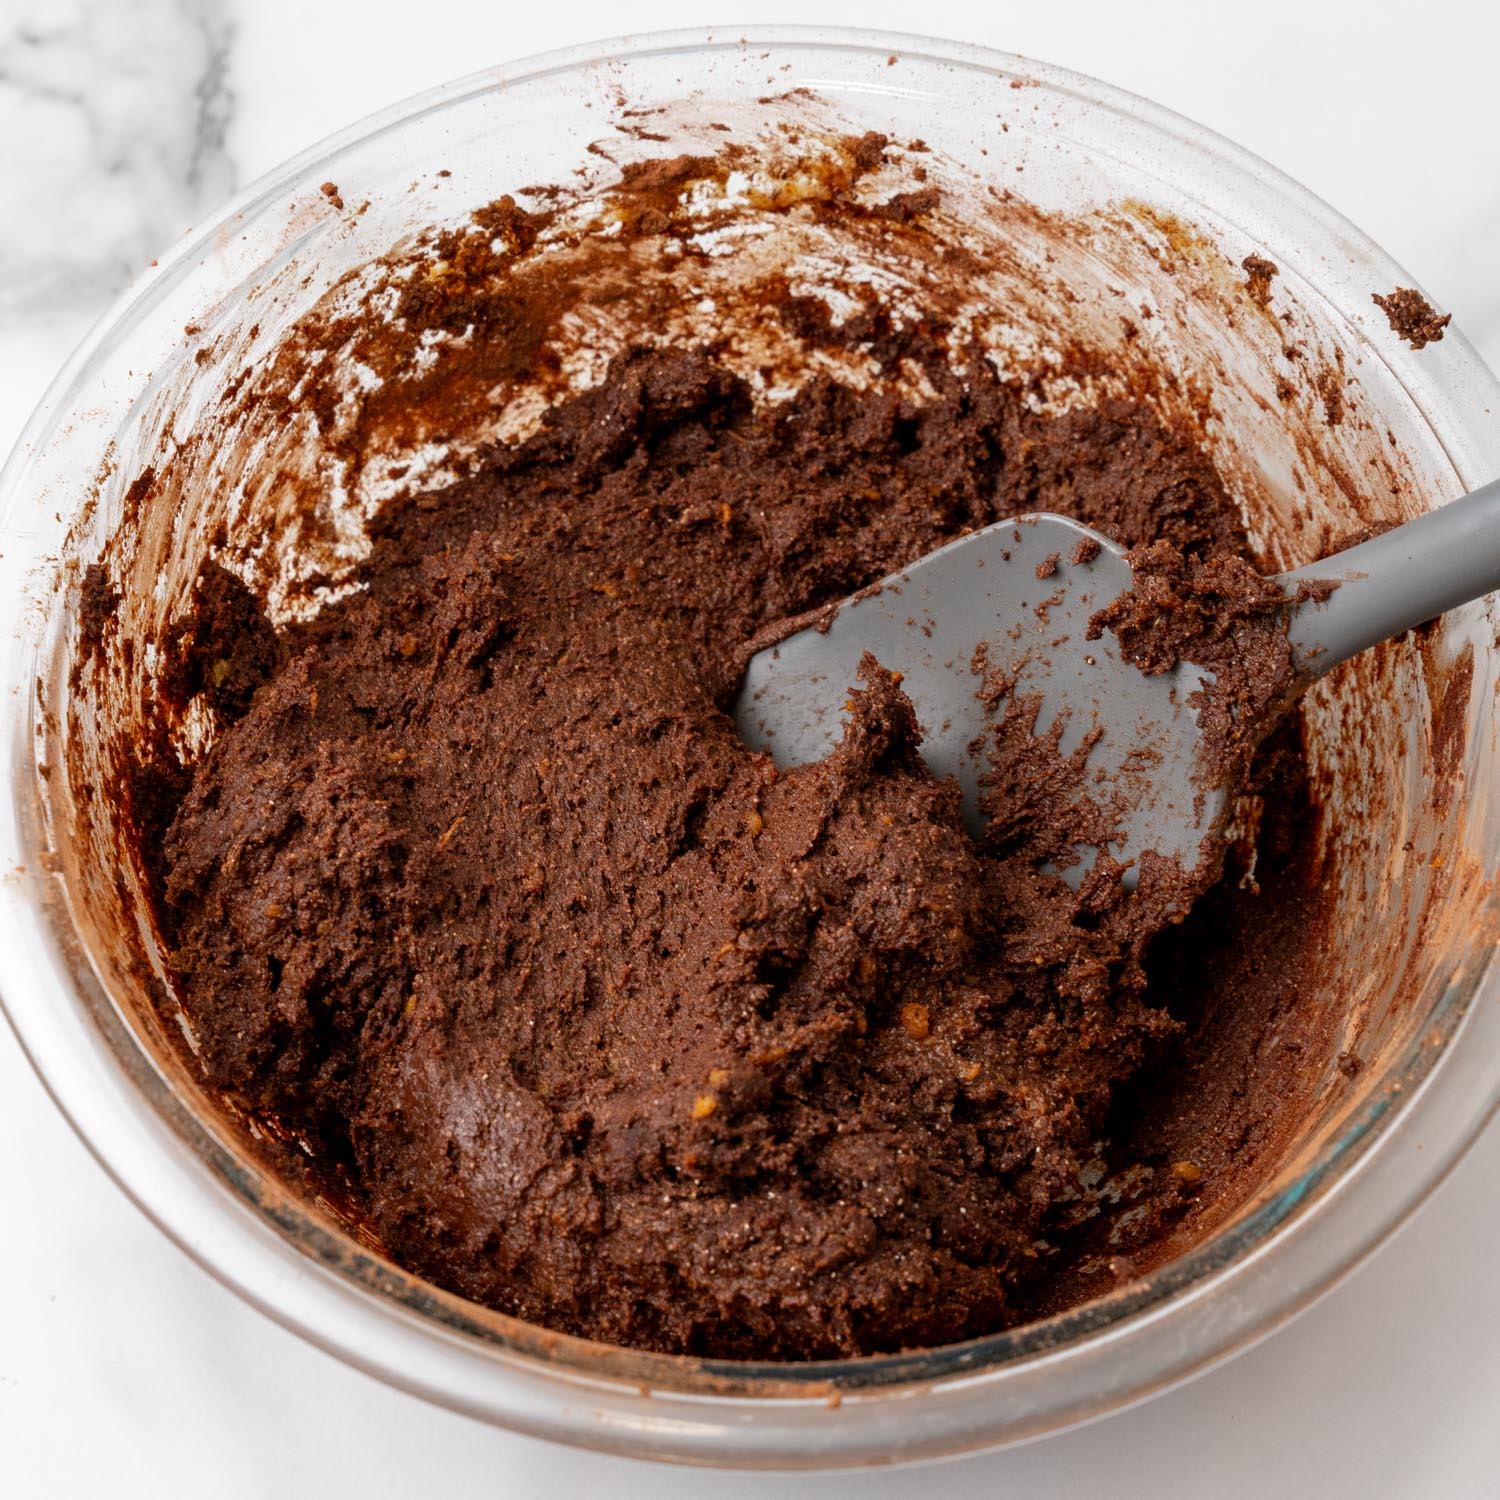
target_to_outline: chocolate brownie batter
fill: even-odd
[[[1420,292],[1412,288],[1398,287],[1388,294],[1372,293],[1372,299],[1386,315],[1392,331],[1407,342],[1412,349],[1419,350],[1429,344],[1441,341],[1452,318],[1451,313],[1440,315]]]
[[[1277,580],[1263,576],[1243,558],[1226,552],[1204,557],[1186,556],[1167,541],[1138,545],[1127,554],[1132,570],[1132,587],[1090,618],[1087,638],[1098,639],[1107,629],[1117,637],[1125,659],[1148,676],[1165,673],[1187,660],[1212,674],[1193,697],[1200,739],[1198,775],[1209,785],[1243,787],[1262,741],[1293,698],[1298,683],[1288,639],[1288,595]],[[1328,597],[1335,584],[1303,583],[1294,598]],[[1195,898],[1202,890],[1191,882],[1185,894]]]
[[[529,441],[493,450],[457,485],[391,502],[379,516],[359,588],[306,624],[273,631],[258,601],[227,571],[205,573],[168,674],[183,697],[201,694],[224,728],[181,792],[165,796],[152,854],[162,924],[208,1080],[303,1139],[329,1189],[349,1198],[393,1258],[461,1294],[560,1330],[653,1349],[760,1358],[816,1358],[935,1344],[989,1332],[1082,1293],[1103,1226],[1082,1210],[1102,1171],[1129,1164],[1148,1184],[1136,1237],[1166,1230],[1200,1185],[1146,1084],[1203,1011],[1197,965],[1236,927],[1239,885],[1219,899],[1211,927],[1171,932],[1160,904],[1126,895],[1104,860],[1077,893],[1041,865],[1070,833],[1021,766],[1032,747],[1001,737],[990,830],[980,844],[965,834],[956,788],[932,779],[917,754],[921,731],[894,677],[867,661],[842,746],[824,762],[784,774],[739,742],[727,711],[756,634],[882,577],[965,530],[1034,508],[1056,511],[1213,569],[1246,545],[1232,504],[1192,441],[1125,400],[1042,417],[982,359],[955,364],[929,348],[924,404],[815,377],[783,405],[762,404],[706,350],[636,350],[616,360],[600,387],[558,405]]]

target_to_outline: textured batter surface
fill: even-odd
[[[1193,444],[1126,402],[1045,419],[978,361],[965,373],[929,359],[924,405],[815,380],[787,405],[763,408],[705,353],[639,352],[617,361],[603,387],[556,409],[536,438],[492,455],[458,486],[387,508],[359,592],[279,635],[229,574],[206,574],[172,668],[184,693],[203,692],[227,726],[199,766],[155,853],[162,921],[208,1079],[299,1134],[395,1258],[456,1291],[555,1328],[657,1349],[767,1358],[827,1356],[939,1343],[992,1330],[1098,1287],[1080,1268],[1165,1232],[1190,1206],[1211,1160],[1252,1152],[1259,1125],[1241,1106],[1272,1056],[1263,1034],[1279,1003],[1274,983],[1236,969],[1249,897],[1228,882],[1207,904],[1213,919],[1152,947],[1162,916],[1149,899],[1124,899],[1104,860],[1078,894],[1038,867],[1060,834],[1017,740],[997,784],[1013,793],[981,847],[964,833],[956,791],[925,773],[910,707],[888,675],[868,662],[843,746],[824,763],[783,775],[739,742],[726,712],[756,632],[878,579],[966,529],[1035,508],[1075,515],[1132,543],[1167,542],[1197,558],[1244,548],[1232,506]],[[1091,1215],[1089,1185],[1127,1166],[1141,1198],[1129,1233]],[[1294,833],[1272,829],[1260,878],[1296,882]],[[1226,1005],[1234,1023],[1195,1050]]]

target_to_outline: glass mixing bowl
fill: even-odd
[[[1304,1128],[1230,1220],[1199,1246],[1103,1298],[1019,1330],[927,1352],[795,1366],[664,1357],[562,1337],[471,1305],[391,1265],[323,1203],[299,1198],[271,1175],[162,1036],[149,948],[104,798],[89,795],[109,772],[101,710],[70,695],[81,570],[125,516],[130,480],[191,432],[233,377],[224,361],[192,362],[203,338],[243,335],[255,359],[342,275],[421,230],[530,183],[566,181],[600,135],[620,160],[673,149],[617,132],[626,110],[660,109],[668,138],[712,121],[751,121],[811,98],[847,128],[922,140],[947,171],[1075,220],[1124,211],[1132,233],[1085,244],[1069,273],[1105,294],[1116,279],[1153,299],[1181,367],[1211,392],[1210,443],[1271,563],[1302,561],[1339,529],[1408,515],[1500,473],[1500,387],[1458,331],[1417,354],[1390,335],[1370,296],[1412,280],[1330,209],[1247,153],[1145,101],[1057,69],[974,47],[865,32],[778,28],[670,34],[595,45],[489,70],[395,107],[309,151],[241,195],[146,274],[86,339],[52,386],[0,478],[5,723],[0,738],[0,945],[6,1013],[56,1102],[121,1187],[181,1246],[248,1300],[302,1335],[373,1374],[450,1408],[534,1434],[631,1455],[721,1465],[806,1468],[919,1459],[1024,1439],[1128,1405],[1241,1349],[1308,1304],[1384,1239],[1448,1171],[1500,1101],[1500,989],[1494,961],[1499,837],[1495,622],[1478,604],[1334,677],[1308,703],[1313,762],[1326,790],[1325,858],[1342,894],[1328,1052]],[[1208,318],[1182,287],[1218,287],[1251,251],[1273,259],[1305,353],[1340,370],[1342,419],[1308,425],[1268,399],[1283,335],[1254,317]],[[137,571],[144,609],[207,543],[189,508],[152,540],[158,566]],[[1367,1060],[1353,1083],[1334,1064],[1346,1045]],[[330,180],[352,210],[339,213],[318,187]]]

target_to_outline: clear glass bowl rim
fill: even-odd
[[[94,1155],[140,1208],[213,1275],[277,1320],[350,1363],[445,1406],[536,1434],[647,1457],[807,1468],[891,1459],[891,1422],[928,1418],[931,1434],[906,1432],[899,1456],[912,1459],[1030,1437],[1139,1400],[1247,1346],[1317,1298],[1380,1244],[1436,1188],[1500,1104],[1500,1031],[1491,943],[1478,950],[1449,997],[1455,1028],[1438,1050],[1416,1041],[1387,1076],[1394,1094],[1281,1194],[1194,1251],[1115,1295],[1007,1333],[918,1353],[797,1365],[675,1359],[551,1335],[472,1306],[341,1245],[241,1160],[208,1162],[225,1148],[168,1088],[106,997],[80,997],[77,958],[50,924],[64,919],[35,862],[41,834],[27,800],[34,773],[31,713],[18,712],[3,738],[14,803],[0,832],[0,865],[30,867],[4,889],[0,932],[11,950],[0,1001],[48,1091]],[[623,58],[779,47],[914,57],[1033,81],[1127,116],[1252,178],[1329,243],[1357,250],[1375,286],[1417,283],[1317,197],[1247,151],[1160,106],[1078,74],[986,48],[897,33],[807,25],[664,31],[558,50],[477,73],[388,107],[301,153],[239,194],[170,251],[108,310],[58,374],[0,474],[0,533],[24,484],[31,457],[66,418],[98,350],[149,317],[160,293],[233,220],[317,177],[339,152],[476,93]],[[1484,444],[1417,397],[1466,485],[1479,482]],[[1467,384],[1500,411],[1500,386],[1459,333],[1450,330],[1448,352]],[[33,704],[34,653],[6,663],[7,702]],[[1235,1316],[1204,1319],[1201,1308],[1234,1285]],[[1026,1381],[1031,1394],[1008,1416],[1005,1388]],[[1389,1149],[1423,1127],[1422,1155]]]

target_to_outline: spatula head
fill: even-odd
[[[1034,732],[1043,736],[1061,720],[1059,753],[1069,756],[1093,733],[1080,794],[1113,806],[1119,836],[1107,846],[1134,886],[1142,853],[1151,849],[1194,870],[1204,853],[1204,840],[1223,819],[1226,797],[1206,766],[1193,695],[1212,676],[1189,663],[1150,677],[1123,659],[1113,634],[1087,639],[1089,618],[1131,587],[1131,570],[1120,547],[1086,526],[1059,516],[1040,513],[1002,522],[951,543],[839,605],[831,616],[758,653],[750,662],[734,711],[741,737],[786,769],[830,754],[842,737],[846,702],[865,651],[888,670],[899,671],[922,728],[921,755],[935,775],[957,779],[972,832],[984,828],[981,778],[990,767],[996,712],[980,696],[985,674],[1012,679],[1011,702],[1040,699]],[[1096,850],[1079,848],[1079,862],[1060,871],[1075,886],[1094,862]]]

